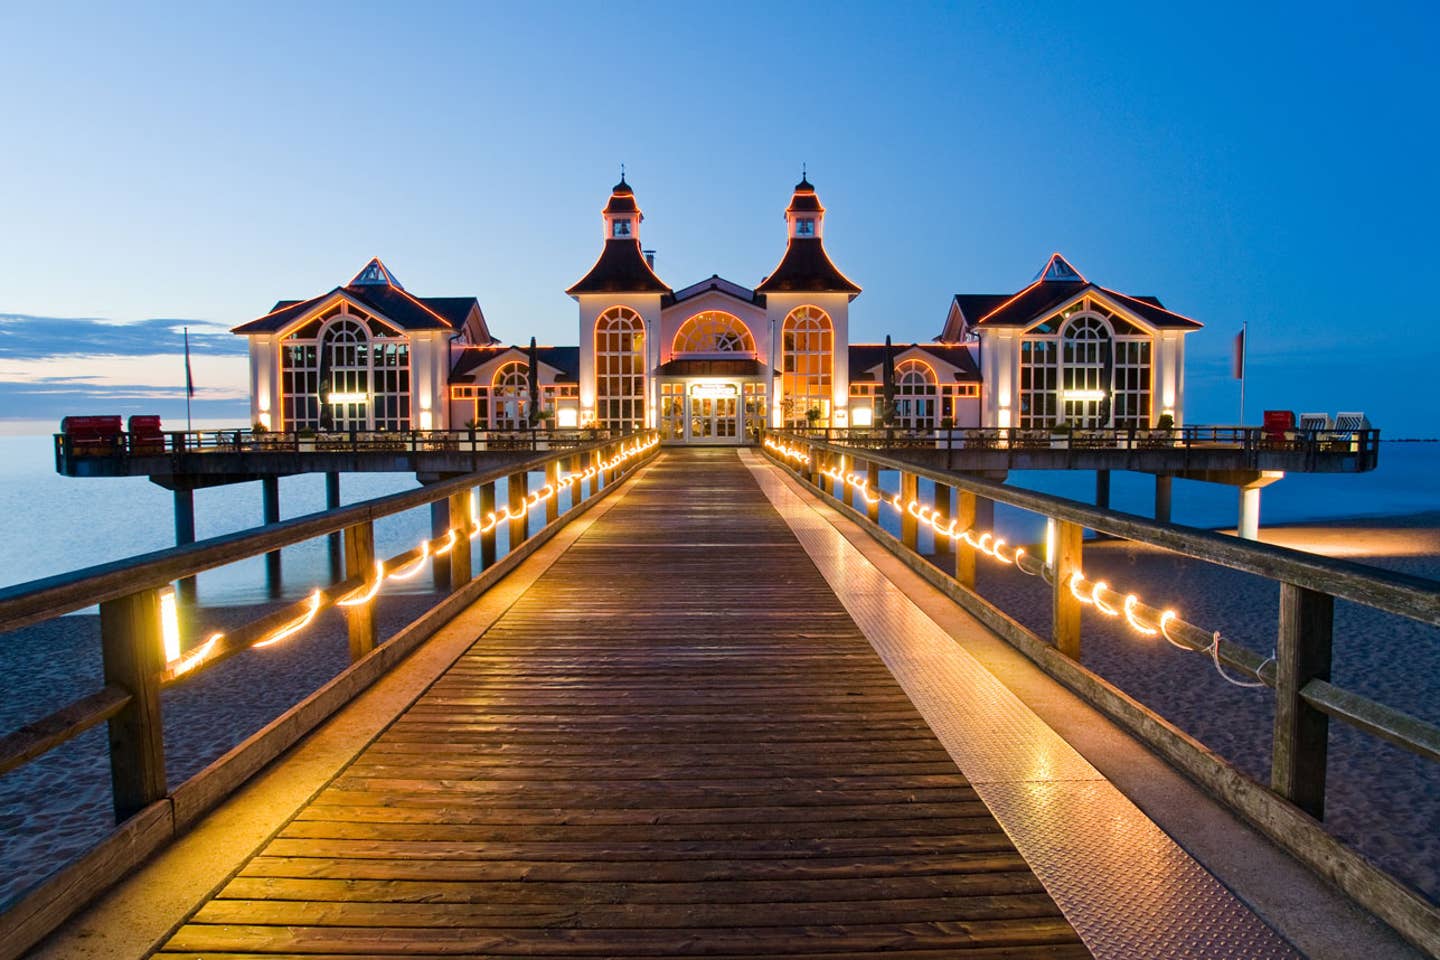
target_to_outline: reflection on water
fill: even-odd
[[[144,478],[69,478],[55,474],[50,436],[0,436],[0,513],[6,517],[7,533],[0,548],[0,587],[21,583],[174,546],[172,493]],[[259,481],[195,490],[196,538],[203,539],[259,526],[262,518]],[[257,556],[201,573],[197,578],[198,600],[205,605],[251,604],[277,597],[266,586],[266,558]],[[316,585],[333,581],[328,538],[321,537],[282,550],[279,597],[298,600]],[[430,535],[430,510],[428,506],[375,521],[376,552],[387,558],[409,549]],[[325,509],[324,474],[304,474],[280,479],[281,519],[289,519]],[[413,474],[343,474],[340,493],[344,505],[419,487]],[[386,583],[386,593],[424,593],[432,589],[428,574],[404,582]],[[507,550],[507,528],[503,524],[497,533],[498,556]],[[507,501],[504,481],[497,484],[497,502]],[[562,510],[570,507],[568,490],[561,495]],[[537,529],[543,522],[543,512],[531,522]],[[532,474],[532,490],[544,482]]]

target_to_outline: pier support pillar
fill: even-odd
[[[495,564],[497,557],[497,539],[496,526],[492,526],[479,536],[481,569],[488,569]],[[494,480],[479,486],[479,515],[483,523],[489,515],[496,512],[496,489]]]
[[[450,515],[449,500],[435,500],[430,504],[431,518],[431,541],[440,541],[434,546],[442,546],[450,528]],[[432,559],[432,582],[437,592],[449,592],[451,584],[450,564],[446,556]]]
[[[1111,470],[1096,470],[1096,482],[1095,505],[1103,509],[1109,509],[1111,501]]]
[[[1258,534],[1260,517],[1261,491],[1261,486],[1244,486],[1239,489],[1239,502],[1238,535],[1242,538],[1250,540],[1258,540]]]
[[[262,477],[262,508],[263,522],[266,526],[280,522],[279,476]],[[281,588],[281,551],[275,550],[265,554],[267,591],[273,596],[278,596]]]
[[[948,485],[936,483],[934,505],[940,521],[939,526],[948,528],[950,520],[954,515],[952,503],[953,489]],[[934,553],[936,557],[936,563],[944,569],[950,566],[948,559],[954,552],[956,542],[950,537],[936,534],[934,538]]]
[[[339,579],[342,574],[344,553],[341,533],[337,531],[328,535],[328,553],[330,570],[332,579]],[[340,476],[338,472],[331,471],[325,474],[326,510],[332,510],[341,506]]]
[[[982,532],[993,532],[995,525],[995,502],[988,498],[976,496],[974,519],[972,525]]]
[[[1155,478],[1155,502],[1154,517],[1156,521],[1170,523],[1172,514],[1172,498],[1173,476],[1157,474]]]
[[[184,546],[195,542],[195,511],[193,489],[175,489],[173,493],[175,541],[176,546]],[[196,578],[186,577],[177,581],[177,592],[179,601],[184,604],[194,604],[196,597]]]

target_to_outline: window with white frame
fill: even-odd
[[[672,345],[672,354],[748,353],[753,356],[756,351],[754,339],[746,325],[736,316],[720,311],[707,311],[695,315],[684,322],[677,332]]]
[[[1020,428],[1045,428],[1061,422],[1077,427],[1148,428],[1153,410],[1152,387],[1153,336],[1147,331],[1111,310],[1106,303],[1086,296],[1026,331],[1020,346]]]
[[[597,426],[619,432],[630,432],[643,428],[645,415],[644,321],[638,313],[628,307],[616,306],[606,310],[597,319],[595,326],[596,416]]]
[[[895,425],[901,428],[914,431],[927,431],[936,427],[938,384],[936,375],[929,365],[920,360],[914,358],[900,362],[895,369]]]
[[[410,367],[408,339],[377,319],[352,308],[347,302],[335,306],[282,339],[280,353],[283,428],[288,430],[347,429],[405,430],[410,427]]]
[[[782,325],[782,380],[784,420],[787,426],[829,426],[830,416],[834,333],[830,317],[816,306],[800,306],[788,315]],[[814,416],[809,411],[819,411]]]
[[[528,363],[519,361],[509,361],[496,369],[491,382],[491,399],[490,408],[492,419],[491,426],[496,429],[519,429],[528,425],[529,405],[529,376]]]

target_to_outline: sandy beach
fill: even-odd
[[[328,610],[310,631],[276,648],[240,654],[167,693],[164,702],[168,774],[176,785],[336,674],[348,661],[343,620]],[[1334,723],[1332,733],[1327,823],[1333,832],[1433,899],[1440,899],[1440,767]],[[1269,691],[1233,687],[1218,677],[1208,659],[1139,637],[1119,623],[1088,614],[1085,623],[1084,663],[1184,728],[1258,778],[1268,781],[1271,710]],[[0,906],[102,838],[112,826],[103,727],[0,779]],[[1086,544],[1086,571],[1159,606],[1173,606],[1186,618],[1267,655],[1272,651],[1278,589],[1272,582],[1134,545],[1101,541]],[[1440,630],[1344,603],[1337,605],[1334,675],[1337,682],[1434,722],[1440,722]],[[0,730],[11,730],[99,687],[98,618],[72,615],[1,637],[8,694],[0,703]],[[1440,578],[1440,512],[1411,516],[1284,526],[1262,531],[1266,541],[1423,576]],[[983,593],[1042,635],[1049,634],[1048,588],[1040,580],[982,563],[979,585]],[[391,635],[434,601],[430,595],[395,595],[380,598],[381,636]],[[216,629],[260,615],[265,607],[215,607],[201,618]]]
[[[235,655],[164,693],[162,702],[168,779],[172,787],[181,783],[336,675],[349,661],[344,618],[332,608],[322,613],[310,629],[276,646]],[[105,729],[102,725],[0,779],[0,909],[104,837],[114,827]],[[101,687],[98,616],[75,614],[0,636],[6,695],[0,699],[0,731],[9,732]],[[424,612],[438,598],[425,594],[398,594],[377,599],[379,635],[389,637]],[[246,622],[273,610],[273,606],[206,607],[196,618],[214,631]]]
[[[1336,835],[1435,901],[1440,901],[1440,766],[1334,721],[1331,726],[1326,825]],[[1123,622],[1085,613],[1082,655],[1084,664],[1181,727],[1261,781],[1269,783],[1272,714],[1272,691],[1234,687],[1219,677],[1209,659],[1135,634]],[[1175,609],[1186,619],[1268,656],[1274,651],[1279,586],[1261,578],[1124,542],[1086,542],[1085,567],[1088,577],[1107,580],[1114,589],[1137,594],[1150,604]],[[1333,681],[1431,722],[1440,722],[1440,629],[1348,602],[1336,602]],[[1430,578],[1440,578],[1440,511],[1399,517],[1286,525],[1261,530],[1266,542]],[[1048,636],[1050,623],[1047,583],[981,562],[979,591],[1041,635]]]

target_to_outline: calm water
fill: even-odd
[[[50,436],[0,436],[0,514],[7,518],[7,533],[0,548],[0,586],[11,585],[174,546],[172,493],[144,478],[67,478],[55,473]],[[199,540],[261,525],[261,494],[259,481],[195,491],[196,535]],[[250,604],[268,600],[262,556],[202,573],[198,579],[199,598],[203,604]],[[327,541],[322,538],[282,550],[283,597],[302,597],[312,586],[330,582]],[[430,532],[428,506],[376,521],[376,545],[379,556],[392,556],[413,547]],[[280,479],[281,518],[288,519],[325,509],[324,474],[309,474]],[[344,474],[341,480],[342,503],[349,504],[418,487],[413,474]],[[388,592],[422,592],[430,588],[427,576],[386,587]],[[506,550],[504,526],[497,535],[500,554]],[[496,497],[503,504],[506,494],[501,481]],[[568,508],[568,497],[562,495],[561,508]],[[532,476],[532,489],[541,481]]]
[[[172,494],[142,478],[78,479],[55,475],[50,436],[0,436],[0,511],[7,519],[8,535],[0,552],[0,584],[8,586],[173,545]],[[1384,444],[1378,470],[1365,474],[1292,475],[1263,490],[1262,523],[1269,524],[1346,517],[1409,514],[1440,509],[1440,443]],[[200,490],[195,493],[197,537],[205,538],[259,525],[261,510],[259,482]],[[1230,487],[1180,480],[1174,484],[1174,520],[1206,527],[1234,526],[1237,508],[1236,492]],[[257,558],[200,575],[200,598],[207,603],[248,603],[264,599],[263,559]],[[284,550],[285,594],[301,596],[310,584],[328,581],[328,556],[323,539]],[[1011,483],[1084,501],[1094,499],[1093,472],[1014,472]],[[429,531],[428,510],[417,510],[377,522],[377,545],[384,556],[410,548]],[[289,518],[324,509],[323,475],[287,477],[280,481],[282,518]],[[346,474],[341,481],[345,504],[416,487],[411,474]],[[1112,476],[1112,506],[1146,516],[1153,508],[1153,479],[1145,475],[1116,472]],[[1000,508],[996,524],[1016,543],[1040,538],[1026,514]],[[894,480],[886,476],[884,486],[894,489]]]

